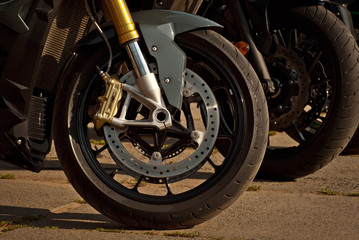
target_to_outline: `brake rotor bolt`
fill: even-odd
[[[157,1],[157,5],[159,6],[163,6],[163,1]]]
[[[277,110],[282,110],[283,108],[282,104],[281,106],[280,104],[277,108],[279,109]]]
[[[191,92],[189,92],[191,91],[187,89],[183,91],[183,95],[186,97],[189,97]]]
[[[293,85],[294,82],[291,80],[289,81],[289,85]]]
[[[158,161],[160,161],[162,157],[161,155],[162,154],[158,152],[154,152],[152,156],[153,158],[153,160]]]
[[[15,142],[19,145],[23,144],[22,143],[22,140],[20,139],[19,139]]]
[[[156,47],[155,45],[151,47],[151,49],[153,52],[157,52],[158,50],[157,45]]]
[[[194,131],[194,132],[191,133],[191,138],[195,140],[199,138],[199,134],[198,133]]]
[[[164,81],[167,85],[168,84],[171,82],[170,78],[165,78]]]

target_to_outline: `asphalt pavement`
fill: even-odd
[[[45,169],[38,173],[33,173],[2,162],[0,164],[0,239],[99,239],[164,239],[168,240],[185,239],[206,239],[210,240],[221,239],[266,239],[275,240],[288,239],[292,240],[313,239],[350,240],[359,239],[359,156],[340,156],[327,166],[313,174],[297,180],[288,182],[263,181],[256,179],[235,203],[218,216],[202,224],[189,229],[160,231],[154,230],[130,229],[103,216],[82,200],[69,183],[61,169],[56,155],[53,151],[48,157],[45,163]]]

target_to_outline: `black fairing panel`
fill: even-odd
[[[67,63],[72,55],[72,47],[82,36],[87,26],[88,20],[83,5],[84,1],[62,0],[38,0],[31,7],[26,15],[25,22],[29,30],[22,33],[0,23],[0,61],[0,117],[6,117],[6,121],[0,121],[0,158],[27,169],[34,171],[41,170],[42,161],[49,150],[51,145],[51,126],[53,101],[60,76]],[[0,4],[0,9],[5,6]]]
[[[30,9],[34,2],[34,0],[9,0],[5,1],[1,1],[0,4],[0,23],[6,26],[14,31],[18,33],[24,33],[30,30],[29,29],[29,28],[25,21],[25,20]]]

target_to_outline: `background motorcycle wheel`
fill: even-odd
[[[104,46],[94,48],[77,56],[67,72],[57,96],[54,119],[54,137],[57,153],[65,173],[77,192],[92,206],[100,212],[114,220],[131,227],[154,229],[165,229],[186,228],[203,222],[218,214],[232,203],[246,188],[256,175],[264,154],[267,141],[268,125],[268,115],[265,97],[257,77],[247,60],[226,40],[213,31],[197,31],[178,35],[175,40],[187,56],[187,68],[194,72],[206,81],[202,86],[207,86],[214,95],[218,104],[220,124],[217,141],[227,144],[226,150],[204,149],[209,152],[197,168],[192,168],[180,176],[171,176],[160,178],[149,169],[129,171],[126,164],[121,163],[121,159],[115,159],[116,154],[121,154],[112,143],[118,140],[120,136],[104,134],[101,130],[96,133],[93,129],[92,117],[98,104],[97,98],[103,94],[103,80],[99,78],[95,66],[106,66],[107,50]],[[147,134],[160,138],[166,132],[130,127],[121,135],[129,138],[123,144],[132,145],[134,155],[148,159],[148,152],[152,146],[143,136]],[[185,121],[191,125],[205,123],[207,118],[205,100],[197,96],[184,99],[183,109]],[[174,159],[192,148],[183,139],[187,137],[185,128],[179,126],[179,115],[175,113],[174,117],[177,129],[169,129],[172,138],[180,138],[177,143],[162,148],[175,149],[162,158],[164,162]],[[131,67],[124,51],[113,44],[114,60],[110,74],[117,74],[121,80]],[[129,118],[134,117],[139,113],[146,116],[146,112],[133,107],[140,104],[133,103]],[[199,111],[199,115],[193,116],[187,105],[192,101],[197,104],[193,107]],[[117,129],[105,126],[104,130],[113,132]],[[146,176],[140,173],[146,170],[150,173]],[[199,122],[194,119],[203,117]],[[181,161],[176,168],[181,168]],[[179,143],[184,146],[175,146]]]
[[[270,130],[279,131],[282,135],[286,134],[290,144],[274,143],[275,139],[279,134],[270,136],[269,143],[262,165],[258,173],[258,178],[286,180],[291,180],[308,175],[322,168],[339,155],[353,135],[358,123],[358,98],[359,78],[358,49],[355,40],[339,19],[325,8],[318,6],[309,6],[286,9],[278,8],[269,10],[269,16],[271,23],[271,29],[276,29],[275,33],[279,44],[279,54],[267,57],[267,64],[272,76],[281,92],[277,95],[268,100],[270,119]],[[286,81],[280,81],[283,76]]]
[[[354,134],[353,136],[346,147],[341,153],[341,155],[358,155],[359,153],[359,130],[357,129]]]
[[[341,154],[344,155],[358,155],[359,153],[359,125],[355,133],[347,146],[343,151]],[[355,38],[356,36],[357,43],[359,43],[359,1],[353,1],[348,5],[348,9],[351,11],[352,15],[353,22],[355,29],[355,34],[356,32]]]

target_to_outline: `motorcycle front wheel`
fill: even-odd
[[[101,46],[76,56],[65,76],[56,98],[54,120],[54,140],[58,156],[67,177],[79,194],[93,207],[110,218],[131,227],[151,229],[166,229],[187,228],[203,222],[218,214],[236,200],[254,178],[264,155],[268,131],[268,115],[265,97],[258,79],[248,62],[231,44],[215,32],[209,31],[196,31],[176,36],[175,41],[186,54],[187,61],[182,109],[168,108],[172,115],[172,127],[164,130],[140,126],[115,127],[107,124],[95,131],[93,117],[99,106],[98,98],[104,94],[105,86],[95,67],[104,68],[107,62],[107,50],[105,46]],[[113,64],[109,74],[130,85],[132,67],[124,50],[113,43]],[[150,112],[144,106],[125,91],[119,105],[119,112],[127,108],[126,118],[133,121],[147,118]],[[156,73],[156,65],[153,61],[150,68]]]
[[[358,61],[359,57],[358,48],[355,40],[343,23],[333,14],[321,6],[309,6],[285,9],[275,8],[269,10],[269,15],[274,38],[278,45],[276,53],[266,57],[267,65],[277,90],[273,95],[268,97],[268,102],[270,118],[270,130],[278,133],[270,136],[267,150],[261,167],[258,174],[258,178],[290,180],[306,176],[322,168],[338,156],[348,143],[358,124],[357,114],[358,110],[359,66]]]

